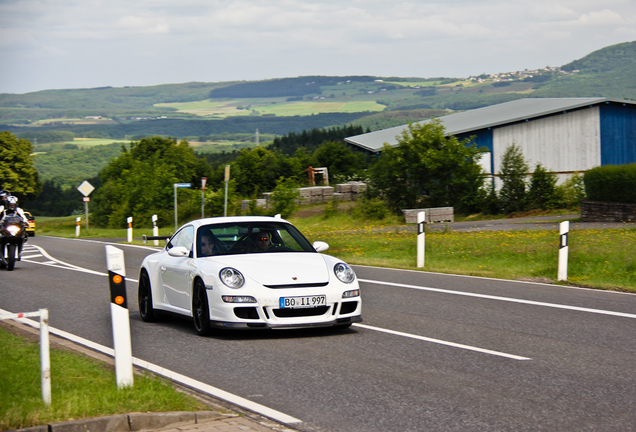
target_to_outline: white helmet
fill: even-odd
[[[8,196],[6,199],[8,207],[13,210],[15,210],[17,206],[18,200],[18,198],[14,196]]]

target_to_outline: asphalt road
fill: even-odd
[[[134,356],[300,419],[293,427],[302,431],[556,431],[636,431],[636,295],[538,284],[355,266],[363,292],[363,322],[346,331],[325,330],[228,333],[220,337],[196,337],[189,319],[175,318],[151,324],[140,321],[136,305],[137,271],[142,258],[151,251],[147,248],[118,245],[125,252],[133,351]],[[24,261],[17,263],[14,272],[0,272],[0,308],[12,312],[26,312],[48,307],[51,326],[106,346],[113,347],[104,243],[41,236],[29,239]]]

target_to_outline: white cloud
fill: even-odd
[[[411,76],[458,76],[564,64],[605,46],[636,39],[636,6],[632,0],[604,0],[601,6],[597,0],[539,0],[521,3],[499,0],[409,1],[349,0],[343,4],[340,0],[182,0],[108,0],[1,0],[0,5],[0,62],[16,64],[35,72],[26,75],[5,67],[0,72],[0,92],[22,92],[50,88],[159,84],[168,82],[215,81],[321,74],[345,75],[352,74]]]

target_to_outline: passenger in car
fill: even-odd
[[[271,243],[270,242],[270,237],[268,232],[264,231],[260,231],[252,235],[252,242],[253,246],[250,250],[253,252],[262,252],[266,251],[269,247]]]

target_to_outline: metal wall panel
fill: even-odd
[[[616,165],[627,164],[636,162],[636,106],[630,104],[612,103],[610,104],[604,104],[600,106],[601,142],[601,161],[602,165],[606,165],[611,164]]]
[[[501,164],[501,158],[506,149],[513,143],[520,147],[532,173],[537,163],[541,163],[543,167],[552,172],[563,173],[580,172],[601,165],[600,132],[600,123],[599,106],[588,108],[514,124],[495,129],[493,136],[493,161],[495,173],[499,173]]]

